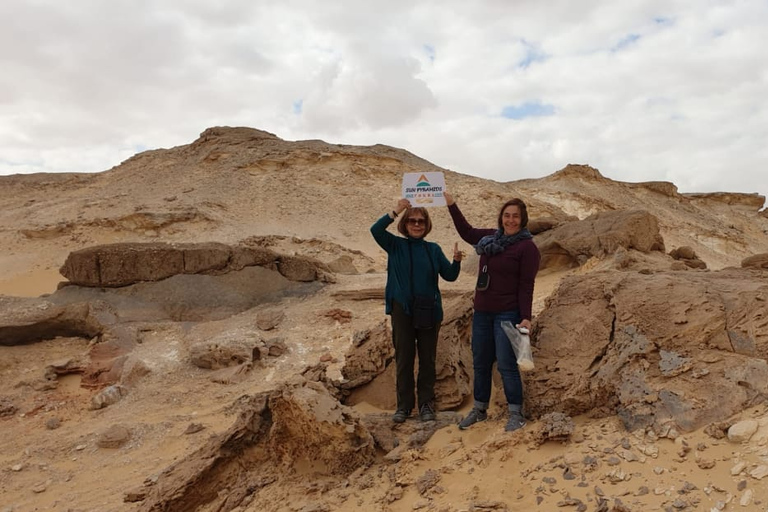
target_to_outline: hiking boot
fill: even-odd
[[[392,421],[395,423],[404,423],[406,420],[410,415],[410,411],[406,411],[401,409],[398,409],[394,414],[392,417]]]
[[[520,411],[510,411],[509,418],[505,427],[505,431],[510,432],[518,430],[526,425],[526,421],[522,415]]]
[[[459,429],[466,429],[475,423],[485,421],[487,418],[487,410],[477,408],[473,408],[467,415],[459,424]]]
[[[421,405],[419,413],[420,414],[420,418],[422,422],[435,421],[436,419],[436,413],[433,405],[430,401]]]

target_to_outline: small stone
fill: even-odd
[[[760,480],[768,475],[768,465],[760,465],[749,471],[749,476],[756,479]]]
[[[60,419],[56,417],[51,417],[53,418],[49,418],[46,422],[45,425],[48,430],[54,430],[60,427],[61,425],[61,421]]]
[[[747,442],[757,430],[759,426],[758,420],[743,420],[731,426],[728,430],[727,435],[730,442],[737,443]]]
[[[739,474],[744,470],[746,466],[746,462],[744,461],[739,461],[731,468],[730,472],[732,476],[735,476]]]
[[[753,497],[753,492],[751,489],[747,489],[742,496],[739,502],[740,505],[744,507],[748,506],[752,503]]]
[[[738,482],[737,486],[737,490],[739,491],[743,491],[747,486],[747,482],[746,480],[742,480]]]
[[[12,471],[17,472],[21,471],[23,469],[23,465],[21,464],[17,464],[11,467],[11,469]]]
[[[124,445],[131,437],[131,433],[129,429],[121,425],[113,425],[99,436],[96,445],[102,448],[118,448]]]
[[[188,435],[196,433],[201,431],[206,428],[205,427],[205,426],[199,423],[190,423],[184,432],[185,435]]]

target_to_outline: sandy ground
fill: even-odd
[[[248,510],[302,511],[307,510],[467,511],[472,510],[768,510],[768,494],[760,467],[768,469],[768,435],[748,444],[734,444],[725,439],[714,439],[702,430],[683,434],[675,439],[657,439],[641,432],[628,433],[617,418],[575,418],[575,431],[570,441],[539,444],[532,438],[540,423],[532,422],[519,433],[504,433],[505,412],[492,407],[489,421],[462,432],[454,425],[438,430],[422,450],[410,450],[395,464],[382,461],[347,485],[332,484],[318,493],[317,486],[325,477],[309,468],[293,468],[298,482],[290,494],[283,489],[265,490]],[[93,392],[80,388],[78,375],[64,376],[56,390],[40,392],[26,386],[24,412],[0,421],[4,434],[0,443],[0,484],[3,512],[43,510],[95,511],[106,510],[137,510],[138,504],[123,503],[121,493],[137,486],[194,449],[205,438],[229,428],[235,417],[226,405],[234,403],[239,395],[256,391],[253,381],[226,387],[212,385],[201,370],[188,367],[182,372],[156,372],[142,388],[124,400],[123,405],[92,412],[86,409]],[[0,347],[0,396],[40,377],[46,364],[85,351],[88,340],[62,338],[33,346]],[[39,290],[53,290],[60,278],[44,271],[1,283],[0,293],[33,296]],[[160,368],[174,369],[179,348],[163,344],[163,332],[148,333],[140,350]],[[130,425],[133,438],[119,449],[100,448],[96,440],[113,425]],[[557,284],[559,275],[544,275],[537,283],[536,310]],[[737,419],[756,418],[768,428],[768,412],[764,405],[744,411]],[[332,348],[327,346],[304,349],[301,359],[309,362]],[[361,414],[388,413],[362,401],[354,407]],[[184,433],[191,423],[204,425],[204,431],[190,435]],[[382,313],[378,305],[372,305],[367,322]],[[451,286],[467,286],[471,275]],[[62,426],[51,430],[51,419],[57,418]],[[368,283],[382,277],[359,276]],[[469,410],[469,399],[458,412]],[[418,482],[432,481],[426,490]],[[300,300],[289,305],[301,310]]]

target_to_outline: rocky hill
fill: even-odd
[[[210,128],[189,145],[141,153],[102,174],[0,176],[0,427],[0,493],[4,510],[198,510],[209,511],[441,510],[626,510],[765,509],[768,497],[760,481],[767,475],[768,397],[768,223],[763,196],[731,193],[685,194],[666,182],[626,183],[612,180],[587,165],[570,165],[545,178],[499,183],[444,170],[402,149],[384,146],[358,147],[311,141],[289,142],[256,128]],[[391,425],[388,416],[394,405],[393,351],[382,302],[386,259],[369,234],[369,225],[395,205],[403,172],[441,171],[467,218],[477,226],[493,226],[500,205],[511,196],[525,198],[542,260],[534,304],[534,371],[525,375],[527,428],[513,434],[503,433],[503,408],[496,389],[490,421],[462,433],[454,425],[471,401],[471,301],[475,258],[470,253],[458,282],[441,284],[446,310],[438,357],[438,422]],[[445,208],[432,209],[435,228],[430,236],[447,251],[458,241]]]

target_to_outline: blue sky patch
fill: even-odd
[[[549,104],[543,104],[539,101],[535,101],[531,102],[527,102],[520,105],[513,105],[507,106],[502,109],[501,116],[510,119],[514,119],[518,120],[530,117],[540,117],[554,115],[555,109],[553,105]]]
[[[424,50],[427,55],[427,57],[430,61],[430,62],[434,63],[436,56],[436,52],[435,48],[431,45],[427,44],[424,44],[423,47]]]
[[[292,102],[294,103],[293,104],[293,113],[297,115],[301,115],[303,108],[303,99]]]
[[[619,41],[610,51],[615,52],[620,51],[631,45],[640,39],[642,35],[636,34],[629,34]]]
[[[535,62],[542,62],[547,60],[548,56],[542,52],[529,42],[522,40],[521,42],[525,48],[525,57],[518,63],[518,67],[524,69],[528,67]]]

